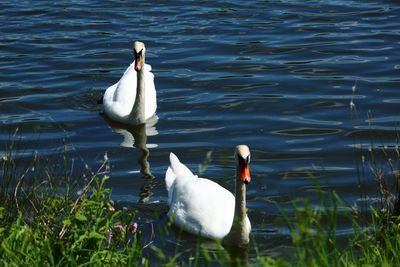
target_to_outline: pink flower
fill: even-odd
[[[135,221],[134,223],[130,224],[129,228],[129,232],[132,234],[135,234],[137,231],[138,225]]]

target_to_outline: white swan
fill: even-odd
[[[145,63],[145,53],[146,51],[144,43],[136,41],[133,45],[135,60],[127,69],[118,82],[107,89],[104,95],[103,99],[104,113],[111,119],[120,122],[133,125],[145,123],[155,112],[157,107],[155,86],[154,83],[154,76],[151,72],[151,66]]]
[[[216,183],[208,179],[200,178],[195,175],[183,164],[179,160],[173,153],[170,153],[170,165],[167,170],[165,178],[168,195],[169,210],[168,215],[175,225],[190,233],[212,239],[219,240],[228,245],[240,246],[248,244],[251,227],[250,221],[247,215],[246,204],[246,184],[250,182],[250,174],[249,170],[250,156],[250,152],[248,147],[244,145],[240,145],[236,147],[235,156],[237,168],[236,171],[236,197],[230,192]]]

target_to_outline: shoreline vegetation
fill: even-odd
[[[68,163],[66,147],[63,156],[61,166],[48,166],[45,160],[35,154],[29,163],[17,160],[13,149],[14,141],[9,150],[0,160],[1,167],[0,204],[0,266],[83,266],[87,265],[108,266],[133,266],[138,265],[142,249],[140,242],[140,233],[134,220],[134,213],[129,211],[116,210],[110,198],[111,191],[105,185],[108,178],[106,174],[109,167],[107,160],[94,172],[87,170],[88,174],[83,174],[83,183],[73,182],[68,169]]]
[[[162,249],[142,241],[147,239],[135,219],[135,211],[114,208],[114,202],[110,199],[111,191],[106,184],[110,167],[106,154],[100,167],[94,171],[87,169],[79,183],[73,180],[73,162],[67,158],[67,147],[64,147],[61,164],[51,167],[48,162],[35,153],[28,159],[18,160],[18,147],[13,140],[0,161],[1,170],[0,193],[0,266],[7,266],[192,266],[216,265],[227,266],[394,266],[400,265],[400,227],[398,195],[398,184],[400,180],[397,168],[390,158],[387,148],[380,149],[393,177],[387,177],[378,162],[377,157],[370,152],[368,166],[376,180],[380,200],[378,205],[357,207],[345,203],[336,192],[319,184],[321,180],[310,173],[309,176],[312,180],[320,202],[316,204],[308,200],[292,201],[292,215],[286,215],[282,209],[283,221],[290,233],[293,255],[291,259],[258,256],[248,259],[246,252],[238,256],[237,251],[232,252],[228,249],[210,250],[199,241],[197,252],[186,260],[181,257],[182,252],[178,251],[174,257],[166,256]],[[338,241],[338,216],[345,217],[352,226],[352,232],[345,245]],[[400,159],[399,152],[396,147],[394,156]],[[394,182],[396,190],[389,190]],[[207,162],[211,160],[207,154]],[[144,253],[148,249],[152,253]]]

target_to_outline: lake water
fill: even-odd
[[[248,144],[252,152],[252,181],[247,190],[249,214],[253,227],[250,255],[255,256],[255,243],[260,255],[285,255],[290,247],[288,228],[276,221],[282,216],[278,206],[283,207],[290,214],[290,199],[308,197],[317,202],[309,172],[316,174],[321,184],[331,186],[350,206],[362,202],[359,185],[360,171],[365,194],[372,198],[378,196],[374,180],[368,168],[368,150],[379,151],[384,145],[390,153],[397,147],[397,127],[400,121],[400,4],[395,1],[176,1],[92,1],[1,1],[0,6],[0,90],[1,154],[17,128],[20,144],[26,153],[17,154],[20,158],[30,157],[32,149],[48,159],[59,159],[65,143],[68,148],[70,160],[74,159],[74,172],[78,177],[85,164],[97,169],[106,153],[111,165],[109,185],[114,200],[121,205],[140,210],[138,221],[143,225],[154,223],[168,210],[164,174],[169,164],[168,155],[171,150],[196,173],[207,152],[212,151],[212,159],[202,176],[209,177],[233,191],[234,164],[233,153],[236,144]],[[158,97],[157,121],[151,126],[127,128],[110,124],[101,113],[102,108],[96,102],[107,87],[116,82],[133,59],[132,44],[133,40],[144,40],[147,48],[146,62],[152,65]],[[171,234],[167,241],[157,243],[170,254],[196,246],[192,238],[178,240]],[[351,225],[342,224],[337,234],[345,237],[350,234]],[[145,178],[144,172],[153,174],[154,179]],[[136,148],[132,146],[132,134],[137,140]]]

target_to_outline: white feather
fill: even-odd
[[[168,195],[169,208],[168,216],[173,220],[174,224],[190,233],[213,239],[220,240],[228,234],[231,228],[233,220],[235,208],[235,198],[233,194],[218,184],[208,179],[197,177],[183,164],[179,160],[172,152],[170,155],[170,165],[167,170],[165,178]],[[246,217],[246,227],[250,230],[250,221]]]
[[[104,111],[107,116],[116,121],[129,124],[137,124],[136,118],[131,117],[130,114],[135,104],[137,85],[137,73],[134,68],[134,61],[126,70],[123,75],[117,83],[107,88],[103,98]],[[145,74],[145,118],[146,120],[153,116],[157,108],[156,93],[154,81],[154,76],[151,72],[151,66],[146,63],[144,68]]]

